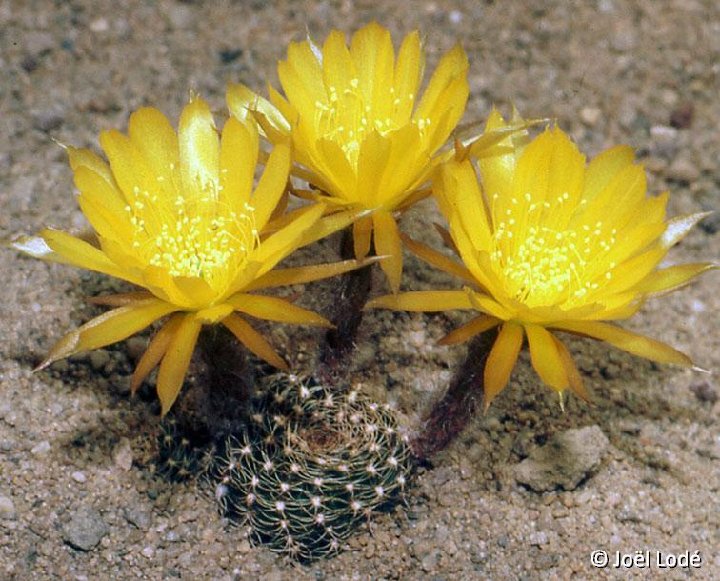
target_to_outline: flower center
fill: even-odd
[[[173,188],[177,195],[173,198],[135,188],[133,202],[125,208],[133,228],[132,248],[141,261],[167,271],[169,275],[202,278],[211,284],[218,279],[227,280],[227,273],[240,269],[258,242],[258,234],[255,226],[253,209],[248,203],[233,209],[219,195],[221,187],[218,183],[198,183],[196,191],[189,195],[180,187]]]
[[[319,137],[334,141],[339,144],[353,168],[357,169],[361,143],[373,129],[384,136],[412,121],[423,135],[430,124],[430,118],[409,120],[415,97],[413,93],[398,95],[393,87],[389,86],[382,95],[373,94],[374,87],[362,87],[358,78],[352,78],[345,87],[326,86],[326,99],[315,101],[315,115],[314,124]]]
[[[515,210],[516,202],[505,213],[505,219],[496,221],[493,238],[494,246],[490,256],[495,269],[501,276],[511,297],[530,307],[537,306],[561,305],[568,307],[586,304],[594,292],[602,286],[603,282],[612,279],[612,272],[616,265],[609,256],[616,243],[616,230],[608,228],[600,219],[590,224],[582,215],[577,219],[572,218],[573,212],[564,212],[564,220],[559,206],[569,203],[567,198],[560,197],[557,204],[545,202],[539,205],[531,203]],[[529,193],[525,201],[532,202]],[[582,199],[579,208],[585,205]]]

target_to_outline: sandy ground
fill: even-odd
[[[0,579],[441,579],[625,578],[720,579],[720,444],[717,376],[655,365],[588,341],[570,342],[594,399],[592,406],[571,398],[563,414],[551,392],[540,386],[524,355],[509,387],[484,416],[476,418],[456,442],[419,472],[406,509],[377,519],[337,557],[300,567],[249,544],[244,530],[224,524],[211,501],[192,485],[169,485],[151,475],[152,442],[157,426],[157,407],[147,398],[128,398],[128,377],[143,341],[134,340],[58,364],[36,375],[30,370],[61,334],[97,313],[82,297],[118,288],[104,277],[28,259],[4,249],[0,255],[4,284],[0,346]],[[621,141],[636,147],[648,166],[651,192],[671,189],[670,214],[720,208],[720,81],[720,9],[713,0],[550,2],[529,10],[524,2],[261,1],[181,2],[4,0],[0,4],[0,236],[34,232],[46,224],[78,231],[85,224],[72,198],[71,176],[63,152],[53,141],[95,147],[100,129],[125,128],[129,112],[145,103],[157,106],[175,120],[191,88],[204,96],[221,113],[226,81],[240,80],[261,90],[289,42],[309,32],[321,40],[332,26],[351,30],[374,18],[392,29],[397,39],[415,27],[424,32],[430,67],[458,40],[469,53],[471,94],[466,120],[484,119],[493,102],[507,112],[513,101],[525,115],[554,117],[590,155]],[[461,317],[376,312],[364,320],[352,379],[376,397],[394,402],[410,426],[441,392],[464,349],[433,346]],[[718,273],[709,274],[683,292],[651,302],[628,326],[669,342],[692,355],[701,367],[720,370]],[[711,217],[670,254],[669,262],[719,259],[719,220]],[[301,367],[312,359],[320,335],[307,331],[276,327],[272,339]],[[651,550],[649,568],[595,570],[589,561],[593,550],[628,553]],[[454,281],[409,257],[405,285],[414,288],[449,287]],[[403,227],[428,242],[437,210],[427,201],[407,215]],[[700,552],[701,567],[658,571],[655,553]],[[541,471],[552,442],[567,445],[554,474]],[[303,296],[304,304],[322,308],[331,286],[319,285]],[[522,483],[527,457],[537,460],[534,487]],[[100,540],[89,550],[74,549],[68,540]],[[308,254],[332,256],[332,239]]]

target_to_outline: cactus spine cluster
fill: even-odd
[[[251,420],[243,434],[226,437],[210,473],[222,512],[232,520],[246,520],[252,531],[252,539],[275,551],[305,562],[338,551],[342,542],[377,509],[389,507],[400,500],[410,474],[412,462],[406,438],[398,432],[398,424],[389,406],[372,402],[356,391],[343,393],[294,375],[278,374],[266,379],[264,387],[251,404]]]
[[[157,446],[158,450],[155,465],[156,472],[166,480],[179,482],[187,480],[205,472],[209,463],[209,454],[207,448],[207,441],[199,442],[197,437],[182,426],[174,416],[168,416],[160,423],[160,432],[157,439]]]

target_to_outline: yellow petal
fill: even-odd
[[[254,354],[279,369],[284,370],[290,369],[287,364],[275,351],[269,343],[242,318],[238,315],[233,313],[223,320],[223,324],[230,330],[243,345]]]
[[[386,295],[372,299],[366,305],[365,309],[376,308],[424,312],[439,312],[447,310],[458,309],[468,310],[473,308],[467,293],[461,290],[455,291],[414,291],[402,293],[395,295]]]
[[[146,162],[144,157],[129,137],[116,130],[102,131],[100,137],[100,143],[109,161],[113,176],[128,203],[132,205],[138,195],[144,192],[154,191],[156,182],[150,168]]]
[[[350,53],[360,80],[360,88],[367,102],[379,107],[378,114],[382,118],[387,116],[391,103],[387,96],[388,87],[392,85],[394,74],[394,51],[389,31],[374,21],[355,32],[352,38],[350,48]]]
[[[467,283],[474,285],[479,284],[466,267],[452,260],[444,255],[425,245],[415,241],[401,233],[401,239],[411,252],[426,262],[447,273],[458,277],[462,279]]]
[[[371,215],[356,220],[353,225],[353,238],[354,254],[357,259],[362,259],[366,257],[370,250],[372,234],[373,223]]]
[[[158,319],[174,311],[176,307],[158,299],[148,299],[137,303],[115,309],[102,314],[69,333],[56,343],[38,369],[44,368],[53,362],[78,352],[96,349],[122,340],[142,330]]]
[[[204,196],[209,192],[216,192],[219,184],[220,152],[219,137],[209,107],[205,101],[195,96],[183,110],[180,119],[178,132],[181,173],[186,195]]]
[[[394,218],[389,212],[381,211],[377,211],[372,215],[373,225],[375,250],[378,256],[384,257],[380,264],[388,279],[392,292],[398,294],[401,282],[403,261],[402,250],[402,246],[397,225]]]
[[[564,363],[553,337],[544,327],[536,325],[525,325],[525,329],[528,339],[532,365],[544,383],[558,391],[563,391],[568,387],[569,382]]]
[[[500,324],[499,320],[493,317],[489,317],[485,315],[480,315],[467,323],[445,335],[438,343],[440,345],[450,345],[464,342],[475,336],[492,328]]]
[[[134,145],[143,157],[153,175],[156,188],[167,195],[172,195],[175,191],[175,186],[177,182],[179,165],[179,155],[178,138],[172,126],[166,117],[157,109],[146,107],[138,110],[130,116],[128,130],[130,139]]]
[[[438,101],[439,109],[434,112],[429,125],[425,127],[424,141],[429,152],[434,153],[445,144],[453,130],[457,125],[464,112],[468,94],[468,83],[466,77],[462,76],[455,79],[445,88]],[[449,151],[447,155],[453,155]]]
[[[258,184],[251,198],[251,204],[255,209],[254,213],[257,229],[261,231],[270,218],[278,203],[284,191],[287,183],[290,164],[290,150],[288,146],[283,144],[277,144],[273,150]]]
[[[325,97],[321,65],[308,42],[292,43],[288,46],[288,60],[278,62],[278,76],[285,94],[290,102],[301,112],[306,113],[315,110],[315,103]]]
[[[100,236],[114,239],[112,240],[130,242],[132,235],[132,227],[127,219],[129,215],[125,210],[126,204],[121,192],[99,175],[84,165],[75,170],[74,181],[81,194],[76,198],[83,213],[94,229]]]
[[[153,266],[148,266],[143,273],[143,279],[142,286],[152,290],[150,291],[175,305],[184,308],[192,308],[196,306],[195,298],[184,293],[178,288],[175,278],[166,270],[162,268]],[[205,288],[204,292],[208,292]]]
[[[438,112],[446,110],[450,104],[461,111],[457,118],[462,114],[469,91],[466,79],[468,67],[468,59],[461,46],[457,45],[442,57],[430,80],[414,115],[415,119],[432,118],[439,118]],[[457,79],[464,81],[456,89],[452,100],[447,101],[448,94],[446,90]]]
[[[494,107],[485,125],[485,135],[503,135],[503,139],[497,143],[497,147],[493,147],[488,141],[484,143],[482,136],[470,149],[471,155],[478,157],[486,145],[488,149],[485,153],[492,152],[492,155],[484,155],[479,159],[478,163],[483,180],[483,187],[488,200],[503,198],[509,199],[512,195],[511,190],[514,174],[518,159],[525,145],[524,137],[528,135],[527,128],[518,135],[512,130],[513,126],[505,122],[501,114]]]
[[[276,134],[287,135],[290,133],[290,126],[288,121],[274,105],[254,92],[246,86],[242,84],[231,84],[228,85],[226,96],[226,101],[231,114],[240,121],[245,121],[252,118],[251,112],[258,112],[268,121],[274,131],[275,135],[268,135],[271,141],[277,143]]]
[[[438,158],[430,158],[432,151],[424,141],[420,131],[415,124],[409,124],[393,132],[390,140],[390,145],[382,174],[382,181],[376,186],[377,192],[371,199],[376,200],[377,205],[389,210],[397,209],[401,206],[409,208],[409,198],[415,194],[414,190],[423,186],[428,180],[438,162]]]
[[[67,145],[66,149],[68,156],[70,165],[73,172],[77,171],[80,167],[85,167],[101,176],[108,183],[116,186],[115,181],[108,163],[101,158],[89,149],[85,149],[75,148]]]
[[[310,282],[327,278],[368,266],[379,260],[374,257],[364,260],[348,260],[335,263],[314,265],[293,268],[275,269],[267,273],[243,289],[249,291]]]
[[[621,145],[609,149],[594,157],[587,167],[584,189],[584,198],[589,201],[593,199],[608,186],[613,178],[620,173],[623,168],[632,164],[634,160],[634,152],[632,148],[625,145]]]
[[[659,247],[655,247],[622,263],[612,271],[612,280],[606,281],[602,290],[602,294],[610,294],[619,293],[630,289],[640,282],[653,271],[666,254],[666,249]]]
[[[417,31],[413,31],[405,37],[398,53],[394,77],[394,88],[399,100],[394,119],[400,124],[409,120],[422,76],[424,67],[424,56],[421,49],[420,35]]]
[[[485,175],[488,170],[492,169],[489,174],[496,175],[509,184],[511,175],[514,170],[517,159],[526,145],[529,141],[529,127],[543,122],[543,119],[522,119],[515,110],[512,118],[508,124],[494,107],[487,120],[484,131],[481,135],[471,137],[461,142],[468,150],[469,156],[479,160],[482,174]]]
[[[456,214],[473,244],[476,249],[487,249],[491,247],[492,234],[482,195],[473,166],[469,160],[461,163],[453,162],[444,165],[441,170],[442,174],[444,198],[443,211],[448,218],[452,214]]]
[[[358,156],[357,173],[359,177],[355,193],[355,200],[367,207],[385,205],[386,196],[394,192],[385,191],[384,176],[386,169],[397,172],[401,171],[399,166],[392,167],[388,165],[391,148],[391,139],[383,136],[380,132],[372,130],[361,143]]]
[[[466,289],[465,291],[468,295],[473,308],[502,320],[508,320],[512,317],[512,313],[504,306],[491,297],[492,296],[476,292],[471,289]]]
[[[332,30],[323,45],[322,52],[323,57],[322,59],[323,81],[327,87],[334,87],[338,89],[347,87],[352,79],[357,77],[357,73],[347,45],[344,33],[338,30]]]
[[[243,205],[249,202],[251,194],[258,157],[259,143],[257,131],[253,122],[241,122],[231,117],[225,124],[222,133],[220,151],[220,176],[223,198],[235,207],[237,213],[245,213]]]
[[[239,311],[257,318],[291,324],[301,324],[328,327],[332,327],[332,324],[319,314],[292,304],[284,299],[269,296],[238,293],[227,300],[227,303]]]
[[[343,229],[357,221],[361,220],[370,214],[367,210],[353,208],[322,217],[314,224],[312,228],[307,230],[300,245],[304,246],[321,239],[333,233]]]
[[[572,222],[574,227],[581,227],[578,221],[583,221],[592,228],[600,216],[605,224],[612,224],[614,229],[619,230],[630,224],[642,225],[649,217],[653,222],[664,217],[664,200],[660,199],[660,206],[654,209],[660,213],[660,218],[648,216],[649,205],[653,201],[646,198],[647,184],[646,174],[641,166],[631,164],[620,167],[617,173],[607,179],[603,189],[596,194],[585,206]]]
[[[507,385],[521,349],[523,340],[523,328],[518,324],[511,322],[506,322],[502,327],[486,361],[484,372],[484,406],[486,410],[494,399]]]
[[[345,153],[340,144],[335,141],[326,138],[322,138],[317,141],[317,147],[323,163],[317,165],[318,173],[325,177],[329,186],[329,193],[353,203],[359,202],[355,194],[358,183],[358,175],[349,162]],[[296,145],[295,152],[300,149]],[[319,186],[323,184],[313,184]]]
[[[712,263],[688,263],[670,267],[652,272],[633,288],[633,292],[652,294],[672,291],[685,285],[704,272],[720,268],[720,266]]]
[[[318,203],[305,211],[297,219],[262,242],[254,258],[263,264],[259,274],[264,274],[270,270],[281,260],[294,250],[308,243],[303,238],[306,234],[321,217],[325,208]]]
[[[661,242],[665,248],[669,248],[673,246],[681,240],[688,234],[692,227],[706,217],[712,214],[712,212],[700,212],[676,217],[672,219],[667,223],[667,227],[662,237]]]
[[[103,273],[141,285],[140,279],[132,271],[125,271],[111,261],[101,250],[82,240],[64,232],[56,230],[45,229],[40,232],[39,236],[22,238],[13,243],[13,247],[34,257],[70,265]]]
[[[165,354],[160,365],[157,378],[157,392],[161,403],[163,416],[169,411],[176,399],[182,387],[202,324],[193,314],[185,315],[172,335]]]
[[[196,277],[174,276],[173,281],[178,291],[187,298],[184,304],[195,306],[207,305],[217,298],[219,289],[225,290],[223,285],[219,284],[220,289],[211,286],[210,282],[200,277]]]
[[[147,348],[140,359],[131,377],[130,390],[133,395],[148,375],[160,362],[167,351],[171,340],[179,327],[180,324],[186,316],[184,313],[174,313],[168,320],[158,331],[153,337],[149,343]]]
[[[618,327],[603,322],[591,321],[568,321],[554,324],[553,327],[559,329],[605,341],[620,349],[647,359],[661,363],[670,363],[689,367],[693,365],[691,359],[686,355],[663,343]]]
[[[586,401],[590,401],[590,397],[584,386],[582,378],[576,367],[571,355],[565,345],[556,337],[552,335],[554,341],[567,375],[570,389],[577,396]]]
[[[218,323],[235,310],[232,305],[228,303],[224,303],[198,310],[195,316],[202,324],[210,325]]]
[[[133,291],[125,293],[119,293],[108,295],[102,295],[88,298],[87,302],[96,305],[100,305],[114,307],[118,307],[130,305],[147,299],[152,299],[153,295],[149,292],[144,290],[142,291]]]
[[[585,158],[564,132],[558,129],[547,130],[531,142],[523,152],[517,164],[511,198],[495,198],[493,219],[496,229],[501,222],[507,221],[508,211],[518,220],[525,217],[532,224],[557,228],[564,227],[576,205],[582,191],[585,168]],[[515,235],[525,236],[524,230],[515,227]],[[530,214],[529,207],[534,204],[540,210]]]

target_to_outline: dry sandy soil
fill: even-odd
[[[127,342],[32,373],[31,369],[60,335],[98,312],[83,297],[117,288],[102,276],[28,259],[3,249],[0,259],[5,284],[0,342],[0,579],[420,579],[651,578],[658,574],[654,551],[700,553],[701,568],[665,570],[663,579],[720,579],[720,444],[717,376],[653,364],[588,341],[570,342],[594,399],[591,405],[571,398],[563,414],[552,392],[540,386],[524,355],[508,388],[484,416],[478,416],[455,443],[419,472],[406,509],[374,519],[372,531],[362,530],[337,557],[300,567],[249,543],[243,528],[229,528],[216,512],[213,501],[191,484],[171,485],[153,476],[150,467],[158,416],[152,398],[128,398],[128,376],[143,341]],[[527,116],[551,116],[592,155],[615,143],[631,143],[647,165],[651,192],[671,190],[670,214],[720,208],[720,8],[714,0],[598,0],[594,2],[545,2],[530,10],[525,2],[369,1],[100,1],[2,0],[0,6],[0,237],[33,232],[46,225],[81,231],[85,223],[73,200],[71,176],[63,151],[52,141],[95,147],[100,129],[125,128],[129,112],[144,104],[156,105],[175,120],[191,89],[203,95],[221,113],[226,81],[240,80],[262,91],[290,40],[303,38],[307,31],[321,40],[333,26],[350,31],[375,18],[392,30],[396,39],[416,27],[424,33],[430,69],[444,51],[459,41],[469,53],[471,94],[466,121],[484,119],[494,102],[507,113],[512,102]],[[465,350],[433,345],[461,317],[373,312],[362,325],[352,379],[375,397],[393,402],[410,427],[442,391]],[[719,275],[713,272],[679,293],[653,301],[627,325],[686,350],[704,368],[720,370]],[[671,262],[719,259],[720,219],[708,219],[668,256]],[[274,328],[273,340],[300,368],[312,360],[320,335],[292,328]],[[594,569],[589,562],[593,551],[652,551],[649,569]],[[409,257],[405,285],[415,288],[448,287],[455,282]],[[435,245],[429,225],[439,217],[428,201],[405,216],[404,228]],[[537,489],[522,484],[518,464],[527,458],[540,458]],[[558,437],[567,444],[562,467],[543,465],[543,455]],[[318,285],[303,297],[304,304],[322,309],[332,286]],[[71,547],[79,537],[100,542],[86,551]],[[335,239],[308,253],[332,256]],[[573,476],[558,489],[554,469]]]

